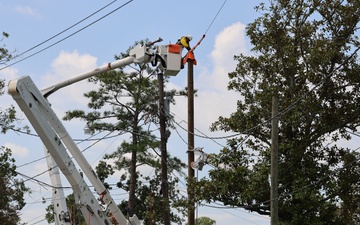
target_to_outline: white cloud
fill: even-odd
[[[15,11],[21,14],[33,17],[39,18],[41,16],[36,12],[37,11],[29,6],[16,6],[15,9]]]
[[[217,35],[216,40],[214,45],[214,49],[211,54],[213,60],[215,64],[219,66],[225,64],[225,68],[229,66],[228,62],[233,61],[231,56],[241,53],[246,53],[248,52],[245,39],[245,25],[239,22],[225,28]]]
[[[12,143],[8,143],[4,144],[4,146],[12,150],[12,154],[15,156],[22,157],[27,157],[29,153],[29,150],[25,147]]]
[[[211,55],[211,59],[214,65],[214,69],[210,74],[206,70],[199,78],[200,81],[206,81],[204,82],[199,82],[200,86],[204,88],[207,86],[209,86],[214,89],[222,92],[226,91],[226,89],[228,82],[228,73],[234,71],[237,62],[233,60],[233,56],[241,53],[245,54],[249,53],[248,52],[245,39],[245,25],[239,22],[223,29],[217,36],[215,40],[213,52],[212,50]]]
[[[0,70],[0,76],[6,80],[11,80],[17,78],[19,76],[18,73],[19,71],[17,69],[12,67],[10,67]]]
[[[48,74],[43,77],[42,83],[45,84],[44,86],[52,85],[61,81],[66,80],[73,77],[86,72],[94,70],[97,66],[96,64],[97,58],[88,54],[81,54],[75,50],[71,52],[62,51],[59,55],[53,62],[51,65],[51,70]],[[95,89],[94,84],[89,84],[86,79],[60,89],[49,97],[49,101],[57,104],[53,104],[54,110],[57,112],[61,112],[72,109],[78,109],[84,106],[88,103],[87,99],[83,97],[84,93],[89,91]]]
[[[74,76],[74,75],[82,73],[94,68],[96,65],[96,61],[97,61],[96,57],[92,56],[89,54],[79,54],[78,51],[74,50],[73,52],[68,52],[62,51],[59,55],[53,62],[51,66],[56,74],[57,75],[61,78],[68,78]]]

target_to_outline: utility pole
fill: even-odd
[[[194,55],[194,51],[201,42],[205,37],[205,33],[198,42],[187,54],[184,58],[184,64],[187,63],[188,65],[188,93],[187,91],[188,97],[188,152],[187,150],[188,156],[188,186],[187,190],[188,194],[188,225],[195,225],[195,205],[194,198],[195,194],[194,179],[194,169],[192,169],[191,164],[194,160],[194,151],[195,147],[194,140],[194,81],[193,68],[195,64],[196,66],[196,61]]]
[[[194,60],[189,58],[188,58],[187,62],[188,66],[188,177],[189,181],[188,190],[188,225],[194,225],[195,223],[195,218],[194,211],[195,213],[194,194],[194,187],[193,183],[194,177],[194,171],[191,167],[191,163],[194,162],[194,126],[194,95],[193,68]]]
[[[279,121],[278,114],[278,97],[274,96],[273,95],[272,102],[272,124],[271,137],[272,141],[271,148],[271,196],[270,209],[271,221],[271,225],[278,225],[278,170],[278,119]]]
[[[164,107],[164,82],[163,73],[158,73],[159,97],[159,109],[160,135],[161,139],[160,146],[161,152],[162,178],[161,189],[163,197],[163,213],[164,225],[170,225],[170,209],[168,195],[168,189],[167,162],[167,150],[166,146],[167,142],[166,129],[166,119]]]

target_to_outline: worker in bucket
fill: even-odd
[[[191,50],[190,43],[191,39],[192,41],[192,36],[190,35],[185,35],[187,36],[183,36],[179,39],[178,40],[176,44],[180,45],[185,48],[189,51]],[[185,68],[184,67],[183,57],[181,60],[181,69]]]
[[[190,35],[185,35],[187,36],[183,36],[179,39],[178,40],[176,44],[180,45],[185,48],[189,51],[191,50],[190,45],[190,41],[192,40],[192,36]]]

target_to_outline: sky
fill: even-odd
[[[231,0],[223,1],[193,0],[174,1],[164,0],[142,1],[138,0],[128,1],[106,1],[92,0],[84,1],[15,0],[11,1],[0,1],[0,12],[1,30],[9,33],[10,37],[2,41],[9,50],[24,54],[8,63],[8,67],[0,66],[0,78],[8,81],[24,76],[30,76],[40,89],[55,83],[114,61],[114,55],[124,52],[137,41],[145,39],[154,40],[160,37],[164,40],[160,44],[175,43],[177,39],[183,35],[193,35],[192,46],[205,34],[205,38],[194,52],[198,64],[194,67],[194,88],[198,90],[198,95],[195,99],[194,106],[195,129],[198,135],[212,137],[226,137],[228,133],[209,131],[209,126],[220,116],[228,116],[236,110],[236,100],[242,97],[237,93],[227,90],[228,73],[234,71],[236,64],[232,56],[240,54],[251,54],[251,46],[245,34],[245,26],[261,15],[253,8],[261,2],[257,0]],[[11,148],[20,173],[31,177],[48,170],[44,155],[43,146],[38,137],[9,131],[6,135],[1,135],[0,145]],[[196,217],[206,216],[216,220],[216,224],[266,225],[270,223],[270,218],[238,209],[221,208],[221,203],[214,203],[206,206],[200,206],[196,211]],[[26,185],[31,188],[32,193],[25,196],[26,205],[21,212],[22,223],[44,225],[45,208],[51,203],[51,188],[34,181],[27,181]],[[61,89],[49,97],[52,107],[61,119],[66,111],[80,108],[86,109],[87,100],[82,94],[95,88],[86,81],[82,81],[68,87]],[[170,154],[178,157],[187,163],[187,133],[182,128],[187,128],[187,98],[176,98],[176,104],[169,109],[178,123],[177,132],[173,131],[166,146]],[[94,168],[105,154],[113,152],[120,143],[130,137],[126,135],[97,143],[83,154]],[[215,139],[195,136],[195,147],[203,147],[206,153],[217,153],[225,144],[226,138]],[[73,139],[83,139],[89,137],[83,133],[84,121],[74,120],[64,123]],[[187,72],[185,68],[176,76],[170,78],[166,88],[171,89],[182,89],[187,86]],[[4,109],[17,104],[8,94],[1,96],[0,109]],[[112,190],[113,197],[117,202],[128,197],[120,190]],[[35,178],[47,184],[51,183],[48,174],[44,174]],[[29,124],[24,114],[18,110],[22,125]],[[196,173],[199,178],[206,176],[207,168]],[[80,143],[80,149],[86,148],[91,143]],[[71,194],[71,190],[65,188],[65,195]],[[62,178],[63,186],[69,185],[66,180]],[[179,188],[185,191],[187,187],[183,184]],[[120,175],[118,171],[114,176],[114,180]],[[95,13],[109,4],[105,9]],[[47,203],[42,203],[43,197]]]

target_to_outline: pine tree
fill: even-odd
[[[67,112],[64,118],[66,120],[70,120],[74,118],[80,118],[85,120],[92,131],[107,131],[120,134],[130,133],[131,137],[131,142],[125,141],[112,153],[105,156],[105,159],[115,159],[113,169],[118,170],[126,170],[123,176],[119,178],[118,187],[122,188],[129,192],[129,200],[120,205],[125,216],[128,212],[135,213],[141,219],[146,219],[148,209],[144,207],[150,192],[150,188],[143,185],[140,179],[142,177],[137,171],[137,167],[146,165],[156,169],[160,168],[161,161],[157,154],[157,149],[159,145],[159,141],[149,128],[158,123],[158,87],[157,80],[150,76],[154,72],[149,65],[141,65],[135,64],[130,66],[132,71],[125,70],[129,67],[125,67],[88,79],[92,82],[99,85],[99,89],[85,93],[85,97],[89,98],[88,107],[94,111],[88,112],[77,110]],[[169,158],[169,162],[175,162],[173,170],[181,170],[185,165],[175,158]],[[138,42],[127,51],[114,58],[119,59],[127,56],[130,49],[138,44],[145,44],[147,40]],[[97,168],[97,172],[105,176],[108,171],[104,171],[107,165],[102,165]],[[175,92],[171,90],[168,94],[170,101],[174,101],[172,98]],[[153,207],[161,213],[161,207]],[[179,220],[174,214],[173,220]],[[169,180],[169,185],[173,182]],[[149,179],[147,176],[142,178]],[[127,158],[125,155],[131,155]],[[174,182],[178,180],[174,178]]]

